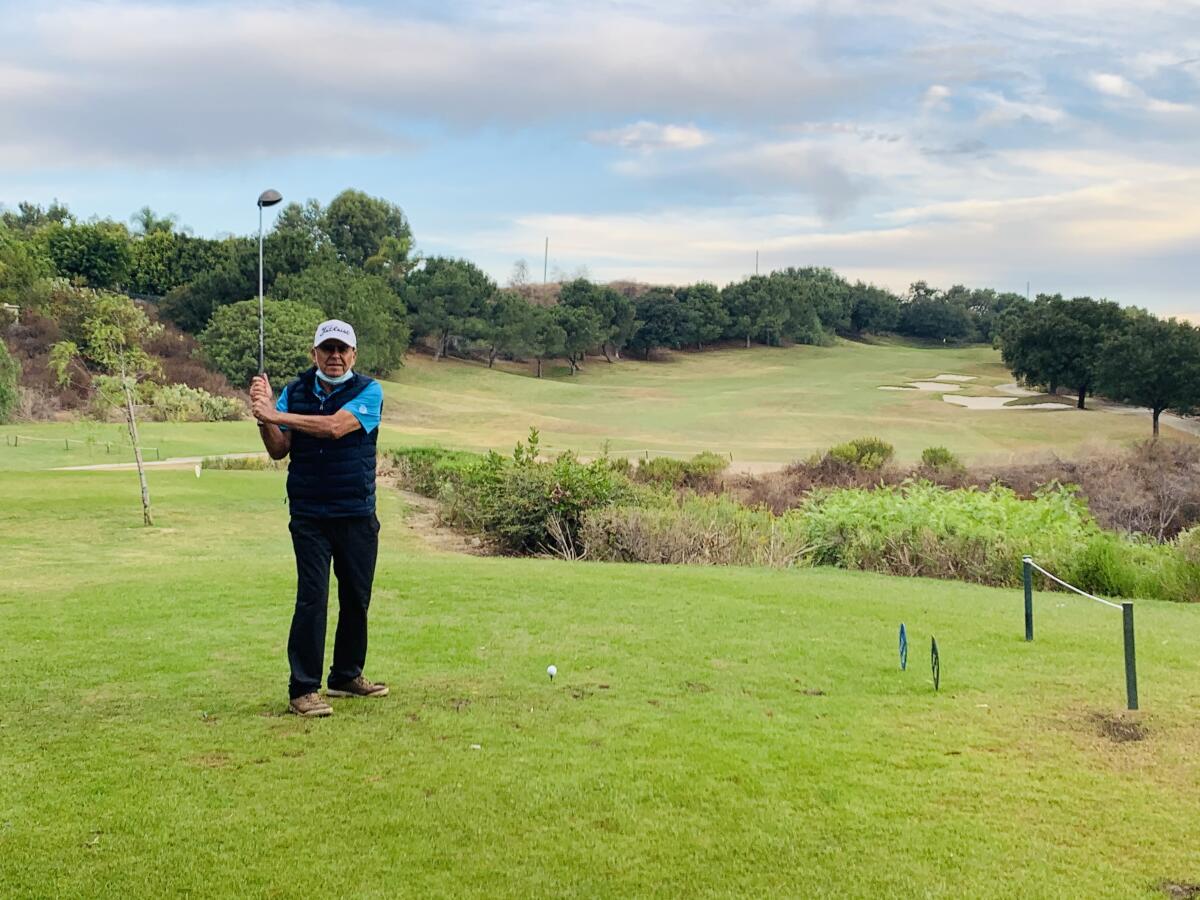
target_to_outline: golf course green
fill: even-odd
[[[390,489],[381,493],[382,547],[372,617],[370,676],[393,686],[386,700],[337,701],[333,718],[308,722],[286,714],[286,640],[294,578],[280,472],[152,471],[157,526],[142,528],[133,473],[3,471],[0,475],[6,580],[0,595],[0,650],[10,673],[0,714],[0,893],[7,897],[219,895],[470,896],[1024,896],[1155,897],[1160,884],[1196,881],[1200,771],[1196,714],[1200,607],[1144,602],[1137,605],[1142,712],[1125,714],[1119,613],[1064,594],[1037,594],[1037,642],[1024,643],[1019,592],[827,570],[781,571],[633,566],[473,557],[432,551],[408,526],[404,500]],[[934,692],[927,661],[930,637],[941,646],[942,690]],[[908,671],[899,670],[896,639],[902,621],[912,641]]]

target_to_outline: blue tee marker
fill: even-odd
[[[935,638],[931,638],[931,669],[935,691],[938,691],[940,687],[940,657],[937,644]]]
[[[908,650],[908,642],[906,634],[905,625],[901,622],[899,632],[899,645],[900,667],[902,671],[906,670]]]

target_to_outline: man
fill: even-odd
[[[265,448],[274,460],[291,454],[287,482],[291,531],[298,575],[296,604],[288,642],[290,711],[303,716],[329,716],[333,709],[320,693],[326,631],[330,562],[338,581],[339,614],[332,662],[327,681],[329,697],[384,697],[388,692],[386,685],[369,682],[362,674],[367,648],[367,617],[377,556],[379,523],[375,513],[375,452],[382,407],[382,389],[374,379],[352,372],[356,357],[356,338],[353,328],[341,320],[327,320],[316,329],[312,352],[314,366],[287,385],[273,406],[271,386],[266,374],[254,377],[250,391],[253,410]]]

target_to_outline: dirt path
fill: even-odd
[[[203,456],[176,457],[163,460],[149,461],[143,461],[144,468],[191,468],[207,459],[240,459],[264,456],[263,451],[246,453],[214,454]],[[57,467],[52,471],[95,471],[136,469],[136,462],[125,462],[77,466]]]
[[[481,556],[491,555],[491,548],[478,537],[466,534],[441,524],[436,500],[397,487],[392,479],[382,475],[380,481],[399,495],[406,508],[402,525],[422,541],[429,548],[436,551]]]

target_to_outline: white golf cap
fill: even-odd
[[[316,330],[313,342],[315,348],[327,340],[334,339],[342,342],[353,348],[357,347],[355,331],[352,326],[343,321],[334,319],[322,322]]]

